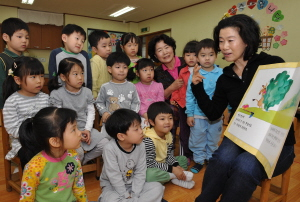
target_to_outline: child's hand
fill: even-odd
[[[186,178],[186,177],[183,171],[185,170],[179,166],[176,167],[173,167],[172,172],[173,174],[174,172],[174,174],[178,180],[184,180],[185,182]]]
[[[106,112],[102,115],[102,122],[105,123],[110,115],[110,113]]]
[[[182,87],[184,83],[183,84],[183,79],[177,79],[171,84],[173,91],[174,91]]]
[[[193,127],[195,123],[194,118],[195,117],[187,117],[187,125],[191,127]]]
[[[192,83],[195,85],[197,85],[200,81],[201,83],[204,78],[205,80],[205,77],[201,75],[199,71],[201,68],[201,66],[197,65],[199,64],[196,64],[193,70]]]
[[[175,106],[178,107],[179,107],[178,103],[176,101],[172,100],[171,99],[170,104]]]
[[[81,141],[85,142],[89,145],[91,140],[90,139],[90,132],[91,131],[86,130],[82,131],[82,136]]]

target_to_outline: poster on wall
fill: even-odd
[[[105,32],[110,36],[112,45],[112,52],[115,52],[116,50],[116,45],[119,40],[120,42],[122,35],[126,32],[117,32],[115,31],[101,30]],[[96,54],[92,51],[92,49],[88,41],[87,42],[87,51],[90,59],[91,58]],[[88,28],[87,32],[87,36],[95,30],[97,30],[97,29],[96,29]],[[98,31],[99,30],[100,30],[99,28]]]
[[[298,63],[282,63],[260,66],[257,71],[241,102],[224,134],[235,143],[250,153],[256,156],[263,166],[270,180],[275,168],[278,159],[297,109],[300,97],[300,62]]]

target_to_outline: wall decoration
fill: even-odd
[[[274,22],[278,22],[284,19],[284,15],[282,14],[281,10],[277,10],[273,15],[272,19]]]
[[[246,2],[241,2],[243,3],[238,3],[237,5],[238,11],[242,12],[246,7]]]
[[[116,50],[116,44],[119,40],[120,42],[122,35],[126,32],[117,32],[115,31],[101,30],[105,32],[110,36],[112,45],[112,52],[115,52]],[[96,54],[92,51],[92,49],[88,41],[87,42],[87,51],[90,59],[91,58]],[[88,28],[87,32],[87,36],[95,30],[98,30],[96,29]]]
[[[230,17],[230,14],[228,13],[224,13],[223,18],[222,16],[221,20],[226,18]]]
[[[236,15],[237,10],[237,6],[235,5],[233,6],[231,6],[233,7],[229,9],[228,12],[230,15]]]
[[[277,42],[273,44],[273,48],[277,49],[279,46],[279,42],[278,44]]]
[[[285,17],[283,13],[279,8],[278,10],[278,6],[273,3],[269,3],[269,0],[247,0],[247,2],[241,2],[234,5],[223,15],[222,19],[224,19],[237,14],[239,12],[243,12],[246,8],[253,9],[256,7],[259,10],[264,10],[265,8],[266,14],[272,14],[269,19],[276,23],[279,22],[283,21]],[[262,34],[261,39],[262,43],[260,44],[259,48],[262,48],[262,50],[268,50],[272,47],[276,49],[280,47],[280,46],[284,46],[287,45],[287,39],[284,38],[288,36],[288,31],[284,30],[284,26],[285,25],[281,24],[274,26],[272,22],[272,26],[265,26],[262,30]],[[259,24],[261,19],[254,19],[254,15],[253,14],[249,15]],[[272,46],[272,40],[274,37],[274,43]],[[281,30],[283,30],[282,32],[278,33]]]
[[[280,41],[281,37],[277,35],[274,37],[274,40],[277,41],[275,42]]]
[[[285,27],[282,25],[278,25],[277,28],[277,30],[281,30]]]
[[[257,4],[257,0],[248,0],[247,3],[248,8],[253,9],[256,5]]]
[[[266,12],[267,14],[271,14],[277,11],[278,8],[275,4],[271,3],[268,5],[267,4]]]
[[[261,41],[261,46],[262,50],[270,50],[272,42],[272,38],[274,37],[271,36],[262,36],[261,39],[262,43]]]
[[[275,28],[274,27],[270,27],[268,31],[269,36],[273,36],[273,35],[275,32]]]
[[[279,43],[283,46],[287,44],[287,40],[285,39],[284,39]]]
[[[287,37],[288,36],[288,32],[286,31],[282,31],[281,36],[283,38]]]
[[[268,4],[268,0],[258,0],[257,4],[257,8],[260,10],[261,10],[267,6]]]

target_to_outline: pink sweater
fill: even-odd
[[[164,91],[162,83],[158,83],[154,81],[151,81],[153,82],[149,85],[141,84],[143,83],[139,82],[135,84],[140,100],[140,109],[139,113],[141,116],[145,113],[147,112],[148,108],[152,103],[160,101],[164,101]]]

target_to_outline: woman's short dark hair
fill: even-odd
[[[156,44],[161,41],[162,41],[166,44],[172,47],[175,55],[176,44],[175,40],[171,37],[168,36],[164,34],[160,34],[162,35],[154,36],[148,44],[148,54],[152,60],[154,60],[156,62],[161,62],[156,58],[155,53]]]
[[[260,37],[261,33],[260,28],[257,22],[252,18],[251,17],[244,14],[239,14],[228,18],[222,19],[214,29],[213,37],[214,37],[215,44],[216,50],[220,51],[219,46],[219,38],[220,30],[226,28],[230,27],[237,28],[239,34],[243,41],[248,46],[245,48],[244,57],[244,61],[249,60],[250,57],[257,52],[259,45],[261,41]]]
[[[139,115],[135,112],[129,109],[122,108],[117,110],[116,109],[113,114],[109,116],[105,124],[105,128],[109,136],[110,136],[115,139],[117,139],[117,135],[118,133],[122,133],[126,134],[132,124],[136,121],[140,123],[141,123],[141,119]]]

